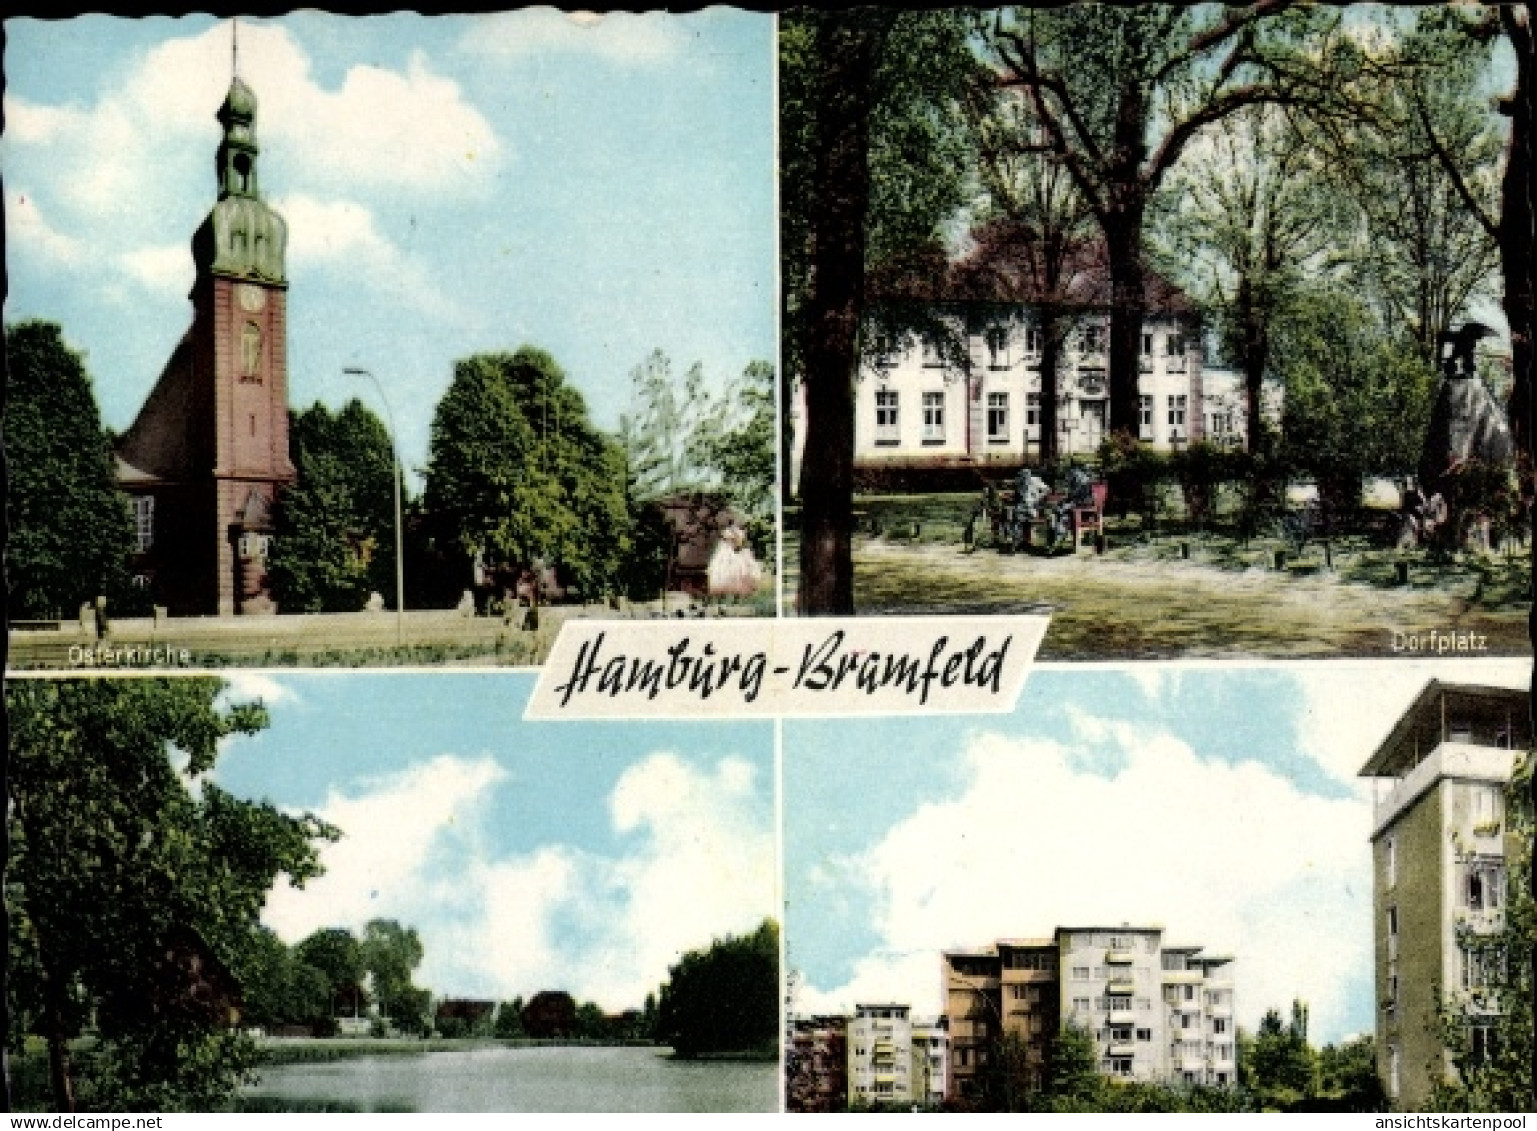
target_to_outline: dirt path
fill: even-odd
[[[1118,561],[1086,553],[1049,558],[982,551],[967,554],[953,545],[896,543],[863,539],[855,548],[855,598],[860,615],[1051,611],[1054,617],[1040,652],[1041,659],[1096,659],[1237,656],[1291,657],[1423,655],[1438,642],[1424,640],[1430,632],[1474,634],[1483,638],[1481,649],[1456,652],[1460,655],[1528,655],[1531,651],[1524,608],[1479,609],[1461,595],[1434,588],[1397,589],[1345,583],[1329,572],[1299,578],[1256,569],[1240,573],[1187,562],[1141,563]],[[1418,635],[1423,642],[1418,651],[1394,650],[1395,633]]]

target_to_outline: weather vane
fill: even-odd
[[[231,26],[232,32],[231,52],[232,56],[232,78],[238,78],[238,16],[233,17]]]

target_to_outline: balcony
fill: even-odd
[[[1135,1023],[1136,1019],[1136,1015],[1134,1011],[1128,1010],[1111,1010],[1108,1015],[1109,1023],[1113,1025],[1130,1025]]]
[[[1134,961],[1134,956],[1132,952],[1128,950],[1122,950],[1112,949],[1107,951],[1105,959],[1106,963],[1112,965],[1131,965]]]
[[[1376,836],[1414,802],[1443,778],[1469,779],[1503,783],[1510,779],[1514,765],[1514,752],[1503,748],[1445,741],[1395,782],[1385,795],[1375,800],[1372,836]]]
[[[1135,1055],[1136,1047],[1133,1043],[1127,1042],[1118,1042],[1109,1044],[1108,1055],[1112,1057],[1130,1057]]]
[[[1111,995],[1126,996],[1134,994],[1136,990],[1134,981],[1122,975],[1111,979],[1107,988],[1107,993]]]

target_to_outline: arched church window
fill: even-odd
[[[238,191],[243,192],[249,191],[249,182],[251,170],[251,161],[249,156],[243,153],[239,153],[234,156],[233,165],[236,176],[234,188]]]
[[[248,321],[244,326],[241,339],[242,379],[261,384],[262,337],[261,330],[255,322]]]

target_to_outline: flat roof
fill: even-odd
[[[1432,678],[1392,726],[1357,774],[1363,777],[1400,777],[1444,739],[1443,725],[1447,722],[1482,722],[1495,726],[1503,724],[1512,732],[1509,740],[1512,748],[1523,749],[1529,744],[1529,689],[1446,682]],[[1454,713],[1455,719],[1445,717],[1448,710]],[[1487,741],[1477,745],[1494,745]]]

